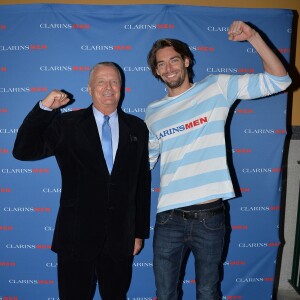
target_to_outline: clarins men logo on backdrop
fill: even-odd
[[[276,129],[268,128],[270,129],[264,128],[251,129],[247,128],[248,129],[244,129],[244,133],[247,134],[264,134],[262,135],[269,134],[285,134],[288,132],[284,129]]]
[[[30,250],[46,250],[51,249],[51,245],[39,244],[6,244],[6,248],[12,250],[12,249],[17,250],[25,250],[23,249]]]
[[[132,46],[130,45],[81,45],[81,50],[86,51],[125,51],[123,50],[128,51],[132,50]]]
[[[34,92],[32,93],[39,92],[47,92],[48,90],[48,88],[46,87],[29,87],[23,86],[25,87],[0,87],[0,93],[27,93]]]
[[[40,71],[47,72],[63,72],[80,71],[90,71],[91,68],[88,66],[66,66],[60,65],[46,66],[44,65],[39,67]]]
[[[276,211],[280,210],[280,206],[244,206],[239,209],[243,212],[251,212],[249,213],[256,212],[269,212]]]
[[[257,283],[268,282],[272,282],[273,280],[273,278],[254,277],[249,277],[245,278],[236,278],[236,282],[239,283]]]
[[[266,174],[275,173],[279,173],[283,170],[280,168],[263,167],[259,167],[261,168],[244,168],[242,169],[242,173],[247,174]]]
[[[22,285],[36,285],[40,284],[47,285],[51,285],[55,283],[55,281],[53,280],[48,280],[30,279],[10,279],[7,281],[11,284]]]
[[[51,212],[51,208],[49,207],[4,207],[3,210],[4,212],[11,213],[49,213]]]
[[[2,169],[1,169],[0,173],[9,175],[18,174],[43,174],[51,172],[49,171],[51,170],[47,168],[43,168],[25,169],[18,169],[20,168],[12,169],[4,168]]]
[[[234,74],[240,74],[253,73],[255,72],[254,68],[233,67],[207,67],[206,70],[207,73],[211,73]]]
[[[259,242],[255,243],[239,243],[238,246],[240,248],[263,248],[272,247],[276,247],[280,246],[280,243],[278,242],[274,242],[266,243]]]
[[[175,25],[173,24],[162,23],[160,24],[125,24],[124,27],[125,30],[149,30],[166,29],[174,29],[175,27]]]
[[[63,30],[80,29],[89,29],[91,28],[90,24],[79,24],[61,23],[43,23],[38,26],[42,29],[53,30]]]
[[[45,50],[49,47],[47,45],[43,44],[32,44],[30,45],[26,44],[24,45],[0,45],[0,51],[22,51],[39,50]]]

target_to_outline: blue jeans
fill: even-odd
[[[154,250],[154,267],[155,281],[158,300],[174,300],[178,299],[178,285],[180,285],[181,266],[186,253],[190,249],[194,256],[195,262],[196,300],[215,300],[220,299],[219,289],[220,281],[219,273],[221,264],[225,230],[225,220],[224,211],[216,215],[210,216],[204,218],[186,219],[175,214],[173,209],[169,211],[156,214],[156,222],[154,232],[154,240],[153,244]]]

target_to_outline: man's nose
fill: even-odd
[[[111,82],[108,81],[106,84],[106,88],[108,89],[112,89],[112,85]]]
[[[170,63],[172,62],[167,62],[166,65],[166,69],[167,71],[171,71],[173,68],[172,64]]]

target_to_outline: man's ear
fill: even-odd
[[[185,57],[184,62],[186,68],[188,68],[190,64],[190,59],[187,57]]]
[[[92,96],[91,93],[91,88],[89,84],[88,87],[88,92],[90,96]]]

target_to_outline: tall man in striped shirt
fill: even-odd
[[[260,56],[265,72],[257,74],[235,75],[209,75],[201,81],[193,84],[193,56],[186,43],[173,39],[162,39],[155,42],[148,55],[148,63],[154,76],[166,84],[168,93],[163,99],[153,102],[147,107],[145,121],[150,131],[149,150],[151,168],[153,169],[160,155],[160,188],[153,245],[154,249],[154,273],[158,300],[178,300],[178,286],[181,266],[186,252],[189,248],[195,257],[196,289],[196,299],[207,300],[220,299],[220,281],[219,276],[225,231],[223,200],[235,197],[234,190],[227,165],[224,129],[229,109],[236,99],[255,99],[283,91],[292,83],[289,75],[279,59],[254,29],[241,21],[234,21],[229,28],[228,35],[230,41],[248,41],[255,49]]]

